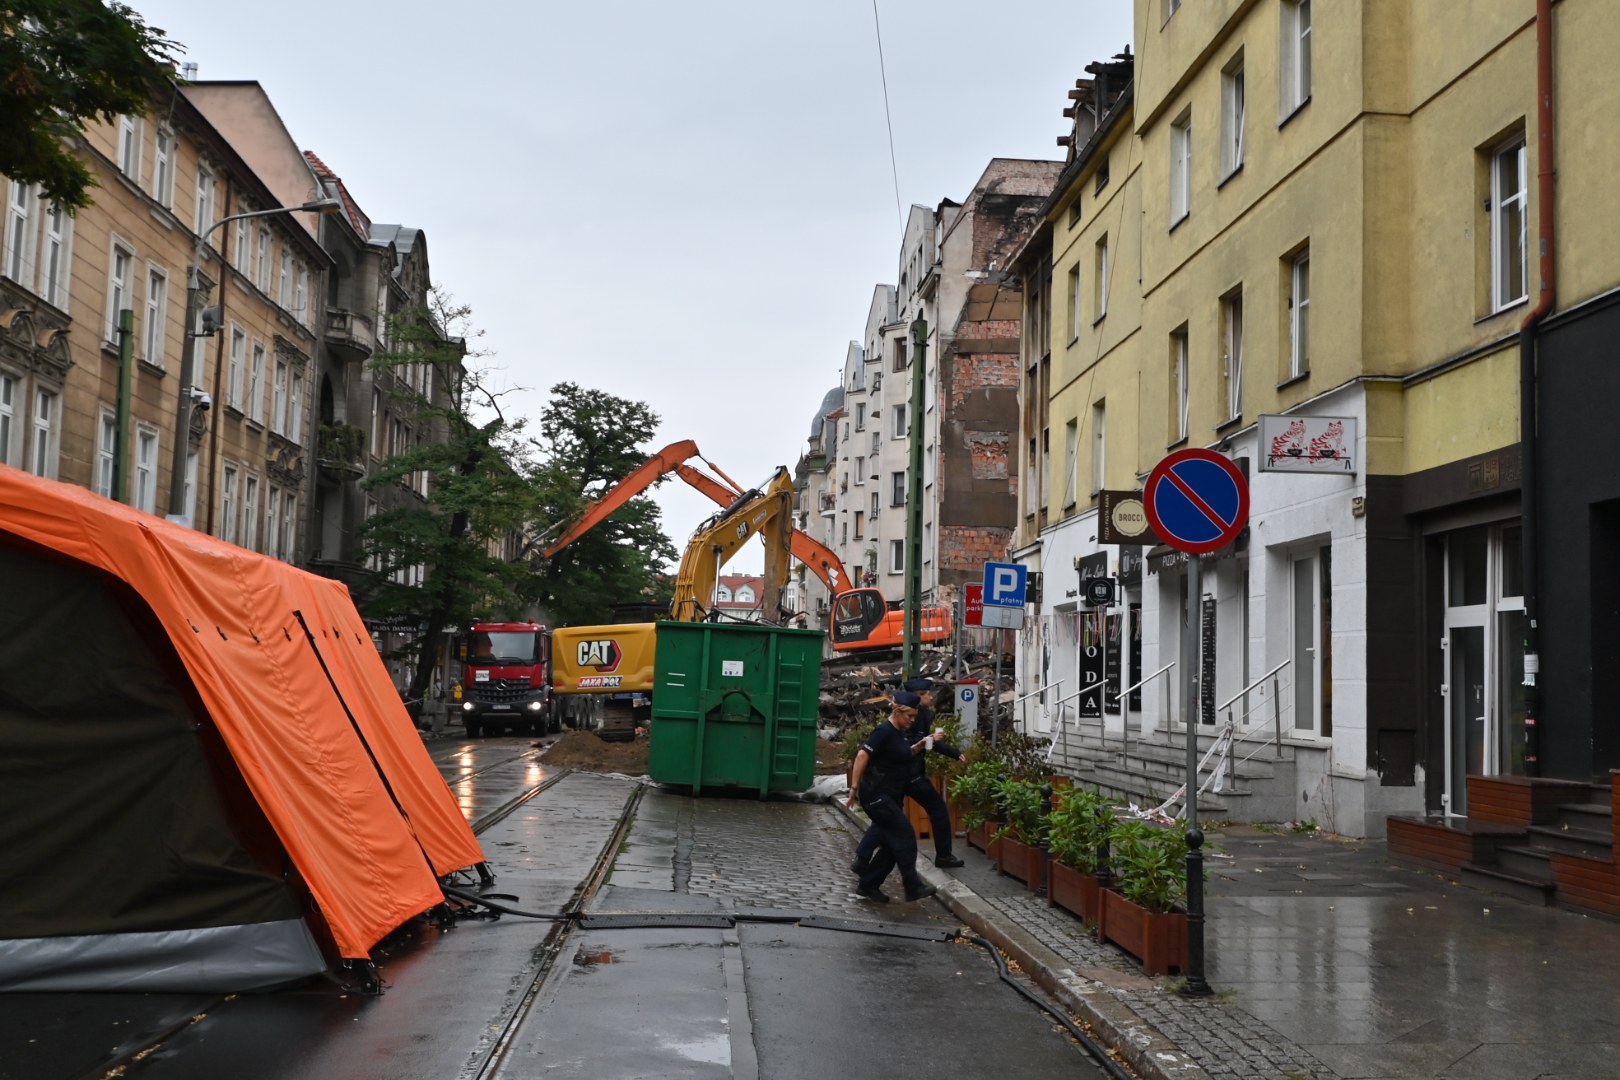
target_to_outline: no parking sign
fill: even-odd
[[[1249,508],[1249,493],[1246,478],[1226,456],[1210,450],[1192,447],[1165,457],[1151,472],[1143,494],[1148,519],[1158,536],[1169,546],[1195,555],[1213,552],[1234,540],[1246,525]]]

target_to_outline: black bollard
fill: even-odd
[[[1048,784],[1042,786],[1040,790],[1042,795],[1041,810],[1042,822],[1038,845],[1041,855],[1040,882],[1038,886],[1034,883],[1030,883],[1031,889],[1038,895],[1050,897],[1048,865],[1050,861],[1048,830],[1044,820],[1052,811],[1052,800],[1053,788]]]
[[[1188,955],[1185,974],[1187,983],[1181,992],[1189,996],[1208,996],[1214,993],[1205,976],[1205,920],[1203,886],[1203,858],[1201,849],[1204,839],[1202,832],[1195,827],[1188,831],[1187,884]]]

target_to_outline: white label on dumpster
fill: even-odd
[[[744,674],[744,663],[741,661],[722,661],[722,677],[742,677]]]

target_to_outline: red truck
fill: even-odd
[[[487,729],[500,728],[536,734],[560,730],[561,712],[551,679],[551,633],[542,625],[531,621],[512,623],[478,623],[470,626],[457,649],[462,666],[460,713],[467,735],[475,737]]]

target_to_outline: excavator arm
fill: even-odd
[[[782,467],[763,490],[744,493],[697,530],[688,543],[677,573],[671,618],[684,622],[700,621],[706,616],[721,569],[741,547],[759,533],[765,544],[765,611],[776,612],[781,588],[787,580],[793,530],[791,522],[793,487],[792,475]]]
[[[544,552],[550,558],[632,499],[672,472],[723,508],[731,506],[742,494],[741,489],[716,466],[712,466],[726,482],[720,481],[685,463],[689,458],[702,457],[694,440],[685,440],[668,445],[655,454],[597,501]],[[848,588],[846,571],[837,555],[805,532],[793,528],[789,517],[782,523],[789,532],[789,550],[821,580],[834,597]]]

